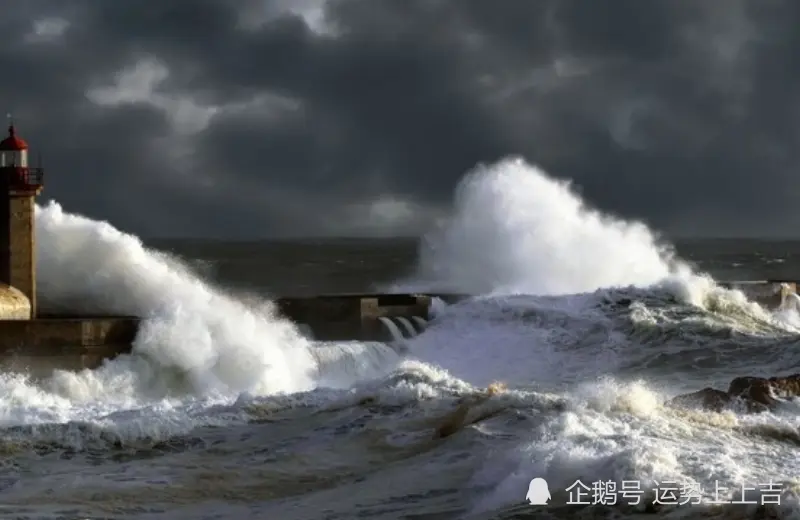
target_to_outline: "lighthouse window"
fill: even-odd
[[[27,150],[22,150],[20,151],[6,151],[0,152],[0,166],[10,166],[27,167]]]

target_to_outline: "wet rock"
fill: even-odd
[[[770,385],[768,380],[764,378],[746,376],[736,378],[731,381],[728,390],[728,394],[739,397],[745,401],[751,401],[755,403],[759,403],[767,407],[775,406],[776,400],[772,397]]]
[[[800,374],[794,374],[788,376],[767,378],[753,377],[749,376],[736,378],[732,380],[728,390],[729,394],[738,396],[771,407],[778,403],[774,396],[787,397],[795,397],[800,396]]]
[[[779,403],[775,396],[784,397],[800,397],[800,374],[794,374],[789,376],[768,378],[749,376],[738,377],[732,380],[726,392],[708,387],[696,392],[677,396],[666,403],[667,406],[688,407],[697,407],[718,412],[734,401],[740,401],[749,413],[758,413],[772,409]]]
[[[687,408],[701,408],[718,412],[720,411],[731,402],[732,398],[728,393],[709,387],[707,387],[701,390],[687,394],[679,395],[665,403],[669,406]]]

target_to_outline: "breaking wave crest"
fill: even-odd
[[[442,222],[424,238],[420,253],[419,273],[407,285],[426,289],[484,294],[488,293],[554,295],[590,292],[599,288],[631,285],[646,286],[659,282],[675,273],[687,273],[689,269],[676,260],[672,249],[643,224],[613,218],[587,206],[566,181],[556,180],[537,168],[515,158],[490,166],[481,166],[469,173],[457,188],[453,215]]]
[[[58,204],[37,207],[36,220],[38,239],[38,272],[41,308],[53,311],[67,309],[74,312],[100,312],[142,316],[145,320],[134,346],[135,355],[119,357],[96,370],[73,372],[56,370],[50,378],[37,385],[8,374],[0,375],[0,398],[6,402],[0,413],[0,422],[13,424],[42,421],[78,419],[98,411],[122,409],[161,399],[186,396],[233,398],[243,391],[259,395],[308,390],[313,387],[317,367],[306,340],[291,323],[276,317],[270,302],[244,302],[205,282],[180,261],[165,254],[147,249],[137,237],[121,232],[109,224],[64,212]]]

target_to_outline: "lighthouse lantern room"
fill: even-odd
[[[0,142],[0,168],[8,177],[8,181],[18,189],[32,189],[37,191],[41,186],[43,173],[41,168],[31,168],[29,164],[29,148],[27,142],[17,135],[15,127],[12,123],[8,128],[8,136]]]
[[[42,190],[43,169],[29,166],[28,144],[17,135],[14,125],[8,126],[8,136],[0,142],[0,320],[17,319],[30,319],[36,317],[36,279],[35,198]]]
[[[9,136],[0,143],[0,167],[11,166],[28,167],[28,146],[26,142],[17,136],[13,124],[8,127]]]

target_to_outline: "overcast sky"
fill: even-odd
[[[239,238],[315,234],[409,234],[424,229],[430,219],[446,211],[459,178],[474,165],[518,153],[558,177],[574,179],[591,203],[626,217],[641,218],[668,234],[800,236],[800,30],[800,3],[796,0],[99,0],[0,0],[3,45],[0,49],[0,108],[13,113],[20,133],[45,158],[46,190],[41,198],[145,236],[205,236]]]

